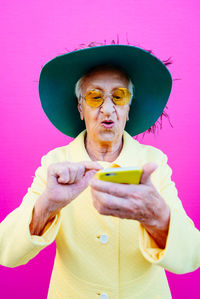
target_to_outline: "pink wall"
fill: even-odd
[[[199,87],[200,59],[199,51],[200,43],[200,2],[196,0],[150,0],[104,0],[100,1],[88,0],[77,0],[71,1],[57,0],[11,1],[0,0],[0,28],[1,44],[0,48],[1,116],[1,144],[0,151],[1,173],[1,198],[0,221],[10,212],[18,206],[31,183],[35,170],[39,166],[41,156],[51,149],[65,144],[70,140],[54,128],[44,114],[40,105],[38,94],[38,79],[42,65],[55,56],[77,47],[78,43],[87,43],[91,41],[110,41],[119,35],[121,43],[126,43],[126,33],[130,42],[148,49],[152,49],[159,58],[165,59],[172,55],[173,64],[170,68],[173,78],[181,78],[174,83],[168,107],[173,129],[166,120],[163,129],[157,137],[148,135],[141,142],[156,146],[168,154],[170,165],[173,169],[173,178],[176,183],[185,210],[195,223],[196,227],[200,229],[199,177],[200,147],[199,129],[200,131],[199,112],[200,108]],[[55,244],[44,250],[33,260],[26,265],[13,269],[0,267],[0,274],[1,298],[9,299],[13,298],[30,298],[45,299],[47,292],[55,251]],[[200,268],[194,272],[183,275],[167,274],[172,294],[174,299],[197,298],[199,292]]]

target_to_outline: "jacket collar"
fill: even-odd
[[[135,163],[136,163],[141,146],[139,142],[135,140],[125,131],[124,130],[123,137],[123,146],[121,151],[119,155],[115,161],[111,162],[101,161],[96,161],[99,163],[105,168],[110,166],[115,163],[122,167],[130,166],[130,160],[132,165],[133,164],[135,159]],[[86,132],[86,130],[84,130],[68,145],[68,149],[70,149],[69,156],[71,162],[88,161],[92,161],[88,154],[85,147],[84,140]],[[133,165],[136,166],[138,165]]]

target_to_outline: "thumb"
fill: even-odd
[[[151,184],[151,180],[150,177],[153,172],[157,169],[158,165],[156,163],[150,162],[152,163],[148,163],[144,165],[142,170],[143,170],[140,182],[142,184],[150,185]]]
[[[90,179],[94,176],[97,171],[93,170],[88,170],[90,171],[87,171],[81,180],[76,183],[71,185],[72,199],[76,198],[80,193],[88,187]]]
[[[95,174],[96,174],[97,170],[90,170],[88,171],[87,171],[81,180],[81,184],[80,184],[82,189],[84,189],[89,185],[89,181],[92,179]]]

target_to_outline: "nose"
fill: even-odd
[[[101,111],[106,115],[111,115],[115,110],[115,105],[112,100],[110,96],[108,96],[104,98],[104,101],[101,106]]]

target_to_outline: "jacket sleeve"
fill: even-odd
[[[46,183],[47,171],[48,164],[52,163],[50,158],[49,160],[47,156],[42,157],[41,166],[36,170],[34,179],[32,184],[27,193],[23,199],[21,205],[12,212],[1,222],[0,227],[0,264],[7,267],[16,267],[20,265],[26,264],[29,260],[36,256],[42,249],[50,244],[55,240],[61,221],[61,212],[58,213],[52,222],[47,223],[43,231],[41,236],[32,235],[30,234],[29,225],[32,219],[32,214],[35,203],[37,199],[43,192],[45,188]]]
[[[140,249],[144,257],[150,262],[158,265],[173,273],[181,274],[191,272],[197,269],[200,265],[200,231],[195,227],[193,222],[187,215],[184,210],[181,202],[178,197],[174,182],[171,181],[171,176],[172,172],[170,167],[167,164],[167,158],[165,155],[158,174],[160,178],[160,194],[168,204],[170,211],[170,221],[168,234],[165,249],[160,249],[154,240],[141,224],[139,226],[139,243]]]

